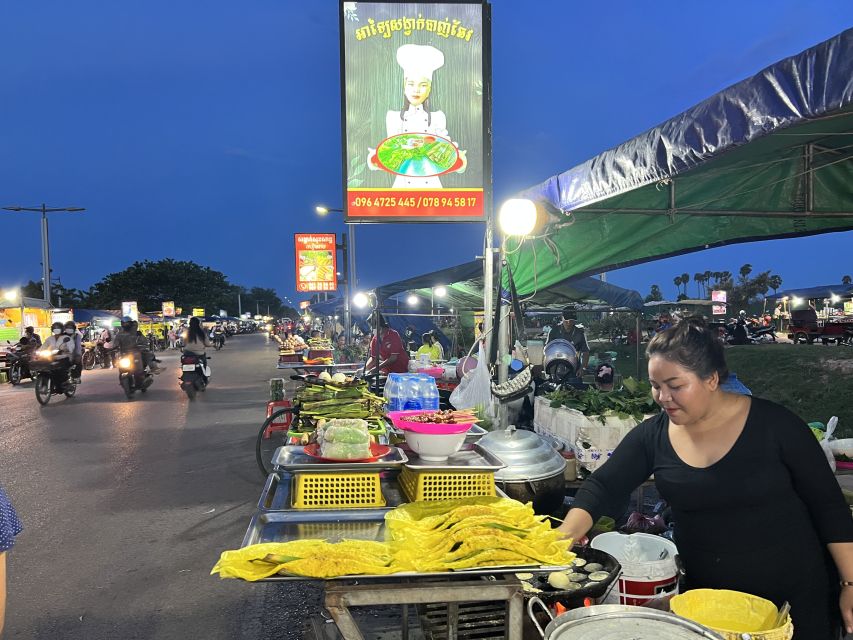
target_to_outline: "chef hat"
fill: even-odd
[[[412,78],[427,78],[431,80],[433,72],[444,65],[444,54],[436,48],[428,45],[424,45],[407,44],[398,48],[396,56],[398,64],[403,68],[405,77]]]

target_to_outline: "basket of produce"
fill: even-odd
[[[308,347],[303,340],[297,335],[294,334],[280,340],[280,352],[292,353],[293,352],[302,352]]]
[[[604,597],[617,578],[621,570],[619,562],[610,554],[590,547],[576,547],[571,550],[578,556],[572,561],[571,569],[559,571],[516,573],[521,582],[527,598],[535,595],[548,605],[559,603],[568,609],[584,606],[584,602],[587,598],[598,601]]]

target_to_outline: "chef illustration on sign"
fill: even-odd
[[[403,72],[405,102],[400,110],[388,111],[386,115],[386,133],[388,138],[409,133],[425,134],[423,138],[409,138],[398,147],[403,151],[436,142],[436,136],[452,142],[452,150],[457,157],[454,163],[447,169],[428,175],[405,175],[403,171],[391,171],[378,161],[376,149],[368,148],[368,165],[371,170],[384,169],[396,174],[392,188],[418,189],[443,187],[437,174],[456,172],[462,174],[467,166],[466,151],[458,149],[458,145],[449,138],[445,113],[441,111],[429,111],[429,100],[432,89],[433,73],[444,65],[444,54],[437,48],[427,45],[406,44],[398,48],[396,58]],[[444,145],[445,154],[450,145]]]

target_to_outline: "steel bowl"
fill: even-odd
[[[553,379],[557,378],[562,380],[567,374],[576,375],[580,362],[579,356],[576,348],[571,342],[565,339],[559,338],[547,343],[544,348],[544,369],[546,374]]]

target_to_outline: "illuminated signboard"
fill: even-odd
[[[337,291],[336,234],[295,234],[296,278],[296,289],[300,292],[328,292]]]
[[[138,311],[138,306],[136,301],[129,301],[125,302],[122,302],[122,317],[130,317],[132,320],[137,321],[139,316]]]
[[[168,301],[162,303],[162,313],[164,317],[175,317],[176,313],[176,310],[174,301]]]
[[[713,302],[719,302],[724,304],[716,304],[712,306],[712,315],[725,315],[726,313],[727,291],[723,290],[714,290],[711,294],[711,298]]]
[[[490,6],[486,3],[430,3],[340,2],[340,18],[343,59],[342,86],[344,118],[344,146],[345,214],[348,222],[461,222],[482,221],[490,194],[490,38]]]
[[[193,308],[192,313],[193,317],[204,317],[205,315],[205,309],[203,308]]]

